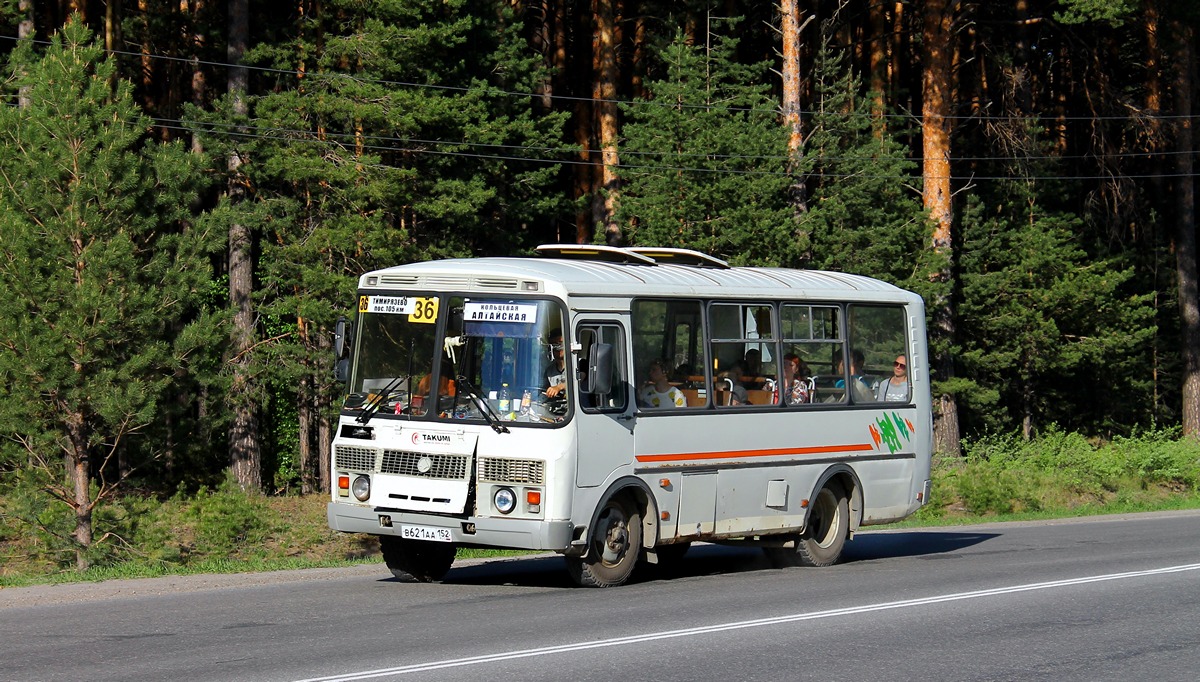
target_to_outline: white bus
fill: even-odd
[[[689,250],[545,244],[535,257],[453,259],[404,265],[367,273],[359,279],[359,311],[354,325],[337,325],[338,376],[348,386],[331,452],[333,488],[326,515],[331,529],[378,536],[385,562],[396,576],[439,581],[451,567],[458,546],[556,551],[565,557],[570,574],[580,585],[611,586],[625,583],[636,563],[675,560],[695,541],[759,545],[779,564],[833,565],[858,527],[903,519],[927,501],[930,489],[931,408],[924,308],[921,297],[872,278],[830,272],[741,267]]]

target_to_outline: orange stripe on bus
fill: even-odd
[[[750,458],[755,457],[766,457],[790,455],[806,455],[832,453],[857,452],[868,452],[873,450],[871,443],[857,444],[824,446],[797,448],[786,448],[701,452],[669,454],[637,455],[636,459],[640,462],[661,462],[695,460]]]

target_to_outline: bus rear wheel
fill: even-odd
[[[830,482],[821,489],[813,501],[806,528],[796,540],[794,548],[767,548],[768,555],[776,565],[789,566],[821,567],[833,565],[839,560],[849,533],[849,500],[843,488],[838,483]]]
[[[415,580],[419,582],[433,582],[441,580],[449,570],[455,558],[457,547],[452,543],[431,542],[405,539],[390,536],[380,536],[379,541],[382,554],[386,564],[396,578],[403,580]]]
[[[642,532],[640,514],[631,501],[618,495],[608,501],[599,515],[595,525],[590,531],[589,549],[583,557],[567,557],[567,568],[572,578],[579,586],[602,587],[618,586],[627,581],[633,570],[640,554]]]

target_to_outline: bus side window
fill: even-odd
[[[670,387],[656,393],[660,395],[673,395],[676,391],[682,393],[687,408],[703,407],[707,404],[709,392],[707,388],[705,369],[708,362],[705,354],[701,322],[701,306],[699,300],[664,300],[638,299],[632,303],[632,360],[635,395],[643,395],[649,391],[649,367],[659,361],[666,366]],[[665,401],[658,400],[659,406],[639,403],[638,408],[644,410],[675,409],[674,403],[668,408]]]
[[[709,333],[714,376],[713,388],[716,405],[733,407],[771,404],[774,400],[774,380],[762,376],[763,363],[775,364],[777,352],[773,305],[715,302],[708,306]]]
[[[847,331],[851,349],[851,366],[850,374],[854,389],[852,399],[854,403],[875,403],[881,400],[880,396],[889,394],[884,382],[893,382],[896,388],[891,393],[902,400],[905,396],[911,396],[908,377],[905,371],[896,372],[899,358],[909,356],[904,310],[898,306],[853,304],[849,307]]]
[[[802,408],[812,404],[843,403],[847,401],[844,381],[839,371],[839,361],[844,354],[840,323],[840,308],[828,305],[784,304],[781,308],[781,317],[784,357],[795,356],[799,364],[794,376],[789,377],[786,372],[781,375],[780,390],[785,405]]]

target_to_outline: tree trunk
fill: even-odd
[[[794,214],[798,216],[808,211],[804,178],[800,176],[803,153],[803,124],[800,113],[801,109],[800,38],[801,30],[798,0],[783,0],[779,3],[782,22],[782,77],[783,87],[782,110],[785,125],[788,130],[788,154],[789,174],[792,179],[790,197]]]
[[[954,377],[953,355],[950,349],[955,337],[955,316],[952,299],[953,258],[951,189],[949,160],[951,151],[950,124],[953,109],[952,26],[957,0],[925,0],[923,21],[922,64],[923,203],[933,222],[932,249],[942,257],[940,269],[930,275],[940,286],[938,295],[930,304],[934,324],[933,333],[938,335],[941,349],[931,363],[941,381],[946,381]],[[956,397],[951,393],[937,390],[934,397],[935,418],[934,429],[934,444],[937,451],[952,454],[960,454],[960,436]]]
[[[1146,46],[1145,61],[1146,78],[1144,106],[1148,120],[1147,146],[1149,167],[1155,170],[1149,180],[1151,202],[1157,206],[1167,206],[1167,182],[1158,169],[1165,171],[1162,152],[1169,148],[1164,135],[1169,127],[1162,117],[1165,98],[1162,68],[1164,56],[1160,39],[1161,15],[1157,0],[1145,0],[1142,24]],[[1162,354],[1158,327],[1151,345],[1150,356],[1151,404],[1149,408],[1152,415],[1161,414],[1161,362]],[[1161,315],[1158,293],[1154,297],[1155,316]],[[1150,235],[1151,244],[1157,238]],[[1140,238],[1145,238],[1146,232]]]
[[[1014,63],[1013,67],[1014,89],[1014,107],[1018,116],[1023,117],[1031,115],[1034,111],[1032,80],[1034,76],[1030,67],[1031,39],[1029,30],[1030,10],[1028,0],[1015,0],[1014,7],[1014,13],[1016,20],[1016,35]]]
[[[298,426],[298,471],[300,482],[301,494],[307,494],[313,491],[313,475],[311,463],[313,459],[313,450],[312,445],[315,434],[315,421],[312,403],[314,380],[310,372],[312,364],[306,361],[304,373],[301,377],[296,395]]]
[[[1036,392],[1034,388],[1033,371],[1030,360],[1026,357],[1022,367],[1022,376],[1020,377],[1022,398],[1022,435],[1025,441],[1030,441],[1035,436],[1036,430],[1035,406]]]
[[[871,112],[876,124],[876,135],[880,137],[887,127],[886,122],[887,94],[889,90],[888,73],[888,48],[889,34],[886,8],[888,3],[881,1],[868,4],[870,35],[866,37],[869,42],[868,65],[868,84],[872,99]]]
[[[572,196],[580,205],[576,213],[574,242],[581,244],[591,243],[593,235],[590,205],[584,205],[585,198],[589,198],[594,189],[595,166],[592,157],[593,147],[592,142],[593,104],[581,97],[574,103],[574,129],[575,142],[578,147],[578,162],[574,167]],[[570,71],[576,75],[574,94],[578,95],[586,91],[592,79],[594,52],[592,45],[592,13],[579,10],[576,15],[574,49],[572,53],[574,64]]]
[[[253,401],[249,371],[250,354],[255,332],[254,315],[251,303],[253,284],[252,236],[249,227],[238,219],[235,210],[235,217],[229,228],[229,253],[228,258],[230,303],[233,312],[232,349],[233,379],[230,396],[234,417],[229,439],[232,472],[241,489],[248,491],[260,491],[262,483],[260,438],[256,406]],[[234,114],[242,118],[249,112],[245,98],[248,82],[248,70],[241,64],[248,40],[248,0],[229,0],[228,90]],[[245,199],[246,185],[241,169],[243,161],[235,150],[228,158],[229,179],[228,190],[231,203],[235,205]]]
[[[104,31],[105,47],[110,53],[121,48],[121,11],[122,9],[121,0],[107,0],[104,7],[105,12],[104,21]]]
[[[230,401],[234,416],[229,439],[232,472],[240,487],[247,491],[257,491],[262,487],[261,454],[257,408],[253,400],[249,364],[254,332],[254,318],[251,303],[253,267],[251,256],[251,236],[249,228],[238,220],[229,227],[229,283],[230,303],[233,309],[232,348],[233,381],[230,390]]]
[[[35,26],[33,16],[33,0],[18,0],[18,12],[20,17],[17,31],[18,42],[29,41],[33,40],[35,36]],[[18,96],[18,106],[22,108],[29,108],[30,102],[28,95],[29,86],[23,86],[19,89]]]
[[[313,371],[311,340],[308,333],[308,322],[302,317],[297,317],[297,331],[305,356],[302,362],[302,372],[295,396],[298,422],[298,471],[302,495],[310,493],[313,488],[313,480],[311,463],[313,454],[312,449],[315,433],[315,417],[313,409],[313,398],[316,382]]]
[[[318,479],[317,484],[319,492],[330,492],[330,475],[333,429],[331,422],[330,388],[326,384],[318,379],[314,387],[315,411],[317,422],[317,443]],[[317,334],[317,345],[318,353],[323,357],[331,357],[333,352],[328,333]]]
[[[140,82],[139,86],[142,94],[142,107],[147,111],[156,111],[156,77],[160,74],[156,72],[154,56],[151,51],[153,40],[151,36],[152,29],[146,25],[140,38]],[[157,0],[137,0],[137,10],[140,15],[145,17],[151,12],[150,3]]]
[[[598,66],[594,91],[599,129],[599,145],[601,149],[601,201],[594,204],[600,213],[593,216],[594,224],[603,229],[606,243],[612,246],[619,246],[622,241],[622,231],[616,220],[615,216],[619,200],[618,155],[617,146],[618,128],[617,81],[615,0],[597,0],[597,11],[595,17],[595,49]]]
[[[192,104],[198,107],[206,106],[207,90],[207,83],[205,74],[200,62],[201,55],[205,47],[206,39],[203,27],[203,20],[204,0],[190,0],[190,8],[192,32],[191,41],[191,68],[192,72],[190,92]],[[198,135],[192,134],[191,147],[193,152],[199,154],[203,153],[203,143]]]
[[[1194,196],[1194,135],[1191,124],[1192,106],[1192,29],[1174,21],[1176,42],[1175,79],[1177,128],[1176,141],[1177,177],[1176,260],[1181,327],[1183,371],[1181,415],[1184,435],[1200,439],[1200,301],[1198,297],[1196,236]]]
[[[647,72],[649,49],[647,43],[648,37],[648,19],[642,12],[638,12],[635,21],[634,36],[633,41],[631,71],[631,93],[634,98],[645,98],[646,94],[644,85]]]
[[[91,547],[93,538],[92,519],[92,504],[90,496],[90,471],[91,463],[86,430],[86,415],[79,409],[67,415],[65,419],[70,451],[67,459],[69,467],[68,475],[73,489],[73,500],[70,505],[75,513],[75,528],[73,535],[76,541],[76,568],[80,571],[88,570],[89,566],[88,551]]]
[[[564,78],[568,68],[568,15],[566,7],[567,0],[552,0],[553,10],[553,47],[552,60],[550,64],[553,74],[553,85],[555,94],[567,88],[564,83]]]

